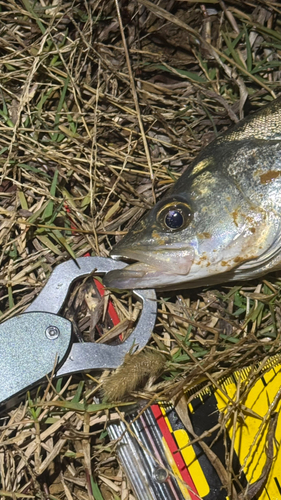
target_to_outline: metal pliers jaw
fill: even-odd
[[[124,268],[126,264],[109,258],[95,257],[83,257],[73,261],[68,261],[57,266],[45,286],[24,314],[15,317],[6,321],[0,325],[0,404],[34,386],[55,368],[56,377],[79,372],[100,369],[107,369],[117,368],[123,361],[125,354],[133,348],[141,348],[145,346],[149,339],[154,328],[157,308],[156,295],[154,290],[133,290],[134,295],[142,301],[142,312],[136,327],[129,337],[121,344],[117,346],[91,343],[72,343],[71,326],[70,321],[58,315],[66,299],[71,284],[77,279],[91,274],[102,275],[110,271]]]

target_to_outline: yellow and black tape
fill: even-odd
[[[205,442],[219,458],[222,463],[226,468],[226,456],[232,455],[232,476],[237,479],[235,485],[238,492],[254,484],[258,484],[263,474],[267,458],[269,424],[272,414],[279,414],[281,405],[281,368],[280,355],[271,358],[264,366],[260,365],[243,369],[236,372],[230,377],[220,382],[217,387],[203,388],[188,406],[189,415],[195,434],[199,436],[216,427],[219,421],[225,424],[224,429],[214,431],[204,438]],[[189,445],[193,438],[184,427],[172,406],[162,404],[160,408],[170,433],[172,434],[196,489],[196,495],[206,500],[227,500],[227,495],[213,466],[204,453],[199,443]],[[274,442],[274,455],[269,472],[260,487],[259,500],[281,500],[281,416],[277,421],[273,438]],[[185,499],[193,497],[186,494]]]

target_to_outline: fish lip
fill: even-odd
[[[118,252],[113,248],[111,251],[109,256],[114,260],[124,260],[132,262],[146,262],[149,259],[143,257],[150,255],[148,264],[153,260],[154,255],[158,256],[160,252],[164,254],[170,252],[188,251],[189,253],[195,249],[190,245],[174,246],[176,245],[166,245],[164,246],[157,246],[157,249],[153,250],[148,248],[143,247],[136,250],[127,249],[123,250],[122,249]]]
[[[114,248],[110,253],[110,258],[112,258],[114,260],[123,260],[132,262],[136,262],[140,260],[135,256],[135,252],[130,250],[123,252],[114,252]]]
[[[111,271],[104,276],[103,280],[103,284],[108,288],[126,289],[153,288],[151,281],[151,276],[147,281],[146,276],[146,272],[149,267],[145,263],[140,263],[143,264],[143,268],[136,270],[131,269],[134,265],[126,267],[122,270],[115,270]],[[161,272],[154,268],[150,268],[150,271],[155,279],[157,283],[161,277]],[[138,266],[138,263],[135,265]]]
[[[160,253],[162,258],[166,254],[168,255],[172,248],[159,249],[159,246],[158,249],[154,251],[148,250],[131,250],[129,249],[123,252],[117,253],[110,253],[110,257],[114,260],[119,260],[127,262],[129,266],[135,264],[143,264],[144,266],[148,265],[155,268],[155,270],[162,271],[163,273],[168,272],[167,265],[168,259],[159,259],[159,255]],[[169,266],[170,269],[170,263]]]
[[[115,274],[120,276],[125,275],[129,276],[129,273],[137,271],[135,275],[136,285],[139,277],[140,284],[142,280],[141,272],[147,278],[153,275],[154,277],[164,275],[177,275],[186,276],[189,272],[195,257],[194,247],[180,245],[176,250],[174,245],[166,245],[160,247],[158,246],[156,250],[148,249],[145,247],[135,249],[125,248],[123,252],[121,245],[119,251],[112,250],[110,257],[116,260],[123,260],[128,261],[129,265],[122,271],[119,271]],[[134,278],[132,274],[130,280],[131,282]]]

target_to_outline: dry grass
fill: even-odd
[[[218,134],[250,111],[269,101],[280,92],[281,10],[279,1],[162,1],[158,4],[147,0],[66,2],[44,0],[31,2],[8,0],[0,3],[0,169],[1,313],[3,321],[22,312],[38,293],[55,266],[65,260],[86,254],[107,256],[110,249],[182,172],[201,149]],[[108,413],[91,403],[99,388],[97,379],[80,376],[70,381],[56,382],[2,417],[0,432],[0,497],[29,498],[128,499],[128,486],[114,456],[114,445],[107,441],[105,429]],[[159,295],[159,315],[152,344],[167,355],[166,382],[149,390],[148,398],[156,391],[169,400],[206,379],[215,383],[235,369],[261,361],[280,351],[280,280],[274,277],[241,286]],[[133,306],[125,294],[118,303],[122,318],[132,320]],[[227,479],[229,487],[232,478],[229,469]],[[80,321],[80,330],[89,325]]]

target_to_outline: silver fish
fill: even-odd
[[[238,123],[207,146],[173,186],[170,192],[149,211],[144,217],[113,249],[110,256],[114,258],[136,262],[121,270],[108,273],[104,280],[107,287],[124,288],[185,288],[243,279],[251,279],[281,268],[281,97]]]

